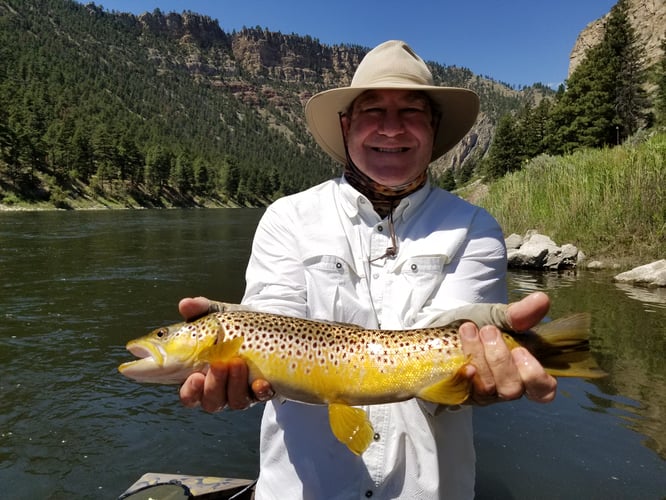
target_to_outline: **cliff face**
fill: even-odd
[[[666,31],[666,0],[628,0],[629,5],[628,12],[630,21],[637,35],[639,42],[645,49],[645,57],[644,66],[648,68],[654,65],[662,56],[660,45]],[[571,52],[568,73],[569,77],[584,58],[587,50],[599,44],[604,37],[605,24],[610,12],[603,17],[592,22],[580,33]]]
[[[284,118],[304,129],[303,105],[316,92],[331,88],[350,85],[355,69],[369,49],[353,45],[326,46],[309,36],[289,35],[258,28],[246,28],[230,34],[225,33],[209,17],[186,12],[181,14],[155,12],[143,14],[137,18],[138,28],[148,43],[148,38],[164,38],[178,43],[179,53],[155,52],[154,58],[164,58],[165,73],[174,65],[184,67],[198,80],[229,92],[244,104],[259,108],[264,118],[278,129],[285,130],[279,124]],[[496,119],[507,110],[498,108],[498,102],[502,102],[504,107],[517,108],[530,96],[477,76],[464,68],[446,67],[434,63],[430,66],[440,85],[471,87],[482,95],[482,114],[474,128],[466,138],[432,167],[436,175],[448,168],[458,169],[473,156],[479,158],[484,155],[490,144]]]

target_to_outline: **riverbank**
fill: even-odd
[[[665,258],[666,241],[666,133],[652,135],[642,142],[598,150],[585,150],[559,157],[542,156],[532,160],[520,171],[509,175],[487,186],[479,181],[455,192],[460,196],[489,210],[498,220],[507,236],[513,233],[524,234],[529,230],[537,230],[561,244],[573,244],[585,253],[586,262],[600,262],[607,268],[623,270]],[[233,200],[225,198],[197,198],[181,196],[178,192],[165,190],[160,197],[153,198],[140,190],[130,194],[122,190],[102,192],[78,185],[74,189],[50,194],[43,199],[28,203],[11,194],[0,197],[0,211],[144,209],[203,208],[236,208],[240,206]]]
[[[496,217],[506,234],[524,234],[531,229],[547,235],[559,244],[570,243],[584,252],[588,260],[617,263],[622,269],[643,264],[665,258],[666,240],[666,133],[649,135],[644,141],[610,148],[581,150],[569,155],[554,157],[543,155],[532,160],[519,171],[508,175],[489,186],[488,193],[476,201]]]

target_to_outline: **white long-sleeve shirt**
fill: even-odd
[[[392,244],[388,221],[378,216],[367,199],[342,179],[328,181],[301,193],[279,199],[267,209],[258,226],[246,275],[247,285],[243,303],[263,311],[308,318],[359,324],[367,328],[404,329],[426,326],[443,312],[469,303],[506,302],[506,252],[500,226],[487,212],[429,184],[399,202],[393,217],[398,250],[395,258],[380,258]],[[331,434],[327,407],[275,401],[267,403],[262,420],[259,475],[257,499],[450,498],[470,499],[474,493],[475,461],[470,408],[445,409],[414,399],[405,402],[365,407],[375,431],[375,439],[361,456],[355,456]]]

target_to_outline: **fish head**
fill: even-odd
[[[118,369],[125,376],[139,382],[166,384],[180,384],[191,374],[198,371],[206,371],[209,361],[201,354],[217,342],[218,327],[205,317],[195,321],[176,324],[156,329],[144,336],[130,341],[126,344],[126,349],[139,359],[121,364]]]

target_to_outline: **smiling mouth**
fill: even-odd
[[[382,147],[373,147],[372,149],[377,152],[384,153],[403,153],[409,151],[409,148],[405,147],[396,147],[392,148]]]

